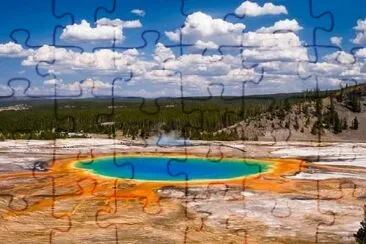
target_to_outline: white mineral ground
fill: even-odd
[[[187,147],[188,153],[201,153],[209,155],[219,152],[245,157],[300,158],[308,161],[315,165],[332,166],[335,170],[311,168],[296,175],[284,177],[300,183],[304,181],[304,188],[298,188],[299,192],[279,193],[264,191],[244,190],[239,187],[233,187],[228,190],[222,186],[216,186],[211,189],[196,187],[189,188],[187,196],[183,189],[172,186],[163,188],[157,191],[164,201],[177,206],[187,207],[188,212],[200,217],[205,226],[202,230],[192,230],[187,238],[187,243],[196,241],[210,243],[243,243],[243,232],[247,233],[248,240],[270,243],[314,243],[317,237],[319,242],[336,243],[354,243],[353,234],[357,232],[364,214],[363,208],[366,203],[366,143],[326,143],[322,144],[302,142],[215,142],[191,141],[192,146]],[[33,168],[34,161],[45,161],[60,158],[75,156],[79,153],[85,155],[92,152],[96,154],[101,153],[130,151],[149,152],[184,152],[184,147],[164,147],[141,141],[102,139],[66,139],[53,141],[17,140],[9,140],[0,142],[0,169],[2,173]],[[166,223],[160,225],[158,220],[145,220],[133,236],[133,231],[125,238],[137,239],[134,241],[120,243],[177,243],[181,236],[175,233],[175,229],[164,229],[170,222],[179,222],[179,215],[175,216],[162,216],[160,220]],[[331,189],[321,187],[336,181],[345,183],[344,187]],[[143,237],[140,233],[141,228],[152,235],[151,239]],[[323,198],[316,198],[317,192],[316,184],[320,184],[320,192]],[[0,237],[4,236],[5,230],[0,227]],[[15,228],[13,224],[8,224],[7,229]],[[132,221],[137,216],[130,216],[132,212],[128,216]],[[351,184],[356,184],[356,188],[352,190]],[[132,227],[124,226],[126,232]],[[94,240],[84,240],[86,244]]]

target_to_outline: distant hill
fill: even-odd
[[[328,141],[366,141],[366,85],[363,84],[344,88],[334,91],[325,96],[314,93],[309,95],[305,100],[298,103],[292,104],[288,101],[292,99],[291,96],[282,108],[272,109],[252,118],[248,118],[218,131],[217,133],[237,134],[237,137],[246,140],[276,140],[281,141],[285,140]],[[293,98],[298,99],[295,95]]]

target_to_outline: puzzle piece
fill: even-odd
[[[355,30],[357,35],[353,40],[357,47],[344,44],[349,53],[343,51],[339,38],[331,40],[332,46],[324,38],[325,34],[336,34],[336,15],[319,1],[307,0],[294,3],[286,2],[279,4],[249,1],[226,3],[179,0],[169,3],[158,2],[133,3],[113,1],[53,1],[46,5],[53,21],[49,40],[39,38],[32,25],[14,26],[6,33],[14,43],[0,46],[0,55],[14,55],[20,47],[25,52],[18,57],[24,67],[34,67],[34,71],[13,75],[0,91],[1,136],[31,139],[49,136],[49,146],[39,145],[18,151],[19,140],[0,142],[0,149],[16,158],[34,149],[42,152],[49,162],[37,161],[23,173],[6,173],[0,176],[0,220],[5,223],[0,232],[4,240],[11,241],[20,236],[17,223],[32,224],[24,230],[30,242],[157,242],[161,243],[182,242],[236,243],[267,242],[275,243],[304,241],[351,242],[364,198],[363,144],[354,143],[326,144],[329,134],[324,135],[322,129],[328,120],[333,121],[327,131],[335,131],[341,120],[349,139],[357,133],[352,133],[357,124],[362,130],[362,123],[352,121],[352,132],[347,127],[355,113],[363,121],[362,87],[349,93],[345,87],[363,82],[363,20],[358,21]],[[187,167],[196,156],[218,170],[208,182],[195,182],[194,166]],[[252,175],[233,179],[219,179],[221,174],[229,171],[231,158],[238,165],[245,165]],[[144,28],[124,40],[124,28],[132,28],[137,22],[129,22],[130,27],[122,26],[129,13],[139,15]],[[334,99],[338,99],[346,93],[353,97],[351,102],[335,102],[321,91],[338,82],[343,88]],[[330,116],[336,110],[360,104],[360,112],[350,112],[344,127],[344,118]],[[29,100],[34,108],[5,106],[10,98],[17,99],[19,95]],[[44,112],[31,102],[38,98],[52,112],[37,119],[33,118]],[[110,172],[98,171],[103,156],[109,156]],[[157,159],[164,159],[162,173],[150,165]],[[307,5],[307,20],[295,9]],[[37,91],[40,80],[49,85],[47,89]],[[169,180],[155,180],[158,173],[165,174]],[[150,157],[142,167],[135,159]],[[256,159],[270,165],[253,164]],[[301,90],[316,89],[298,94],[292,92]],[[14,47],[14,51],[4,51],[9,45]],[[33,8],[43,13],[36,2]],[[70,39],[64,37],[75,29]],[[13,167],[23,169],[18,161]],[[88,139],[68,138],[92,136]],[[15,153],[8,148],[15,144]],[[299,158],[285,161],[284,157]],[[15,114],[18,108],[24,115]],[[303,28],[304,36],[297,33]],[[141,177],[145,173],[152,178]]]

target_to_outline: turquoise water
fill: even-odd
[[[204,158],[188,158],[148,157],[111,157],[95,159],[92,161],[81,161],[76,163],[76,167],[89,170],[95,174],[112,177],[119,178],[140,180],[153,181],[175,181],[198,180],[207,180],[228,179],[238,177],[246,176],[266,171],[268,168],[268,164],[251,161],[249,162],[236,159],[223,159],[218,161],[214,161]]]

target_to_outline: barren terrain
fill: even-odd
[[[117,243],[195,243],[199,242],[214,243],[306,243],[326,242],[331,243],[354,243],[353,235],[360,227],[360,222],[364,217],[364,209],[366,202],[366,143],[325,143],[321,144],[300,142],[213,142],[193,141],[190,147],[165,147],[128,141],[104,139],[66,139],[53,141],[8,141],[0,142],[1,162],[0,195],[0,238],[8,242],[37,243]],[[227,184],[223,182],[215,182],[205,185],[179,185],[169,184],[159,187],[131,180],[98,178],[91,175],[76,173],[67,167],[68,158],[82,157],[115,152],[134,152],[200,154],[208,157],[229,156],[248,158],[296,159],[306,159],[310,166],[302,167],[296,174],[279,176],[261,176],[235,184]],[[52,163],[59,164],[63,171],[52,171]]]

